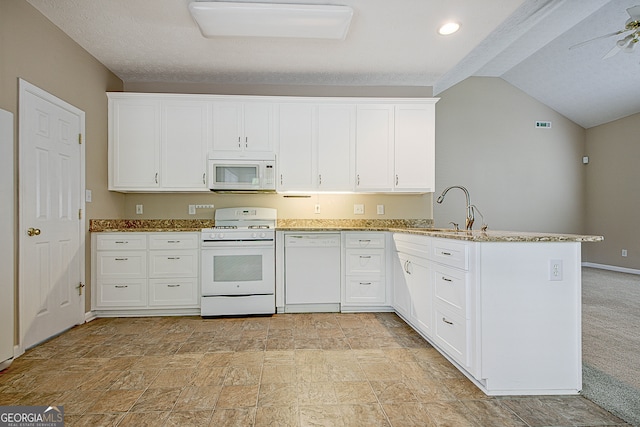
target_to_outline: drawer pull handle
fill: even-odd
[[[128,261],[128,258],[115,258],[115,261]]]
[[[453,322],[446,320],[445,316],[444,318],[443,316],[442,321],[445,323],[451,325],[453,325]]]
[[[115,241],[116,244],[128,244],[128,241]]]
[[[360,239],[359,242],[362,243],[368,243],[372,240],[368,239]]]
[[[372,282],[359,282],[360,285],[372,285]]]
[[[115,288],[128,288],[128,285],[115,285]]]
[[[449,252],[446,252],[442,251],[441,254],[446,256],[450,256],[453,255]]]
[[[180,287],[180,284],[168,284],[167,287],[171,288]]]
[[[366,256],[362,255],[360,256],[359,257],[359,258],[364,259],[371,259],[371,256]]]
[[[168,260],[180,260],[180,257],[167,257]]]
[[[178,240],[169,240],[166,242],[172,244],[176,243],[180,243],[180,241]]]
[[[442,276],[442,280],[448,282],[452,282],[452,279],[450,279],[444,276]]]

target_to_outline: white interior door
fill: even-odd
[[[19,198],[20,204],[19,221],[19,276],[20,326],[21,348],[28,348],[83,321],[84,298],[78,286],[84,282],[84,221],[81,214],[84,210],[84,147],[79,140],[84,138],[84,112],[22,80],[20,84],[19,141]]]

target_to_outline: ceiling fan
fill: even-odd
[[[602,59],[606,59],[611,57],[622,51],[623,52],[629,53],[633,52],[636,45],[640,40],[640,4],[627,9],[627,12],[630,17],[625,23],[624,29],[597,37],[580,43],[569,48],[572,49],[579,47],[596,40],[626,34],[623,38],[617,40],[614,46]]]

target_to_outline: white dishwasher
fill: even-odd
[[[341,283],[341,239],[339,233],[297,233],[285,235],[285,312],[340,312]]]

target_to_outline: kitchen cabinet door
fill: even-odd
[[[425,259],[408,255],[405,267],[405,278],[410,295],[410,319],[424,334],[430,337],[432,334],[433,312],[433,296],[432,285],[429,262]]]
[[[251,153],[272,153],[274,149],[273,139],[274,131],[274,106],[272,103],[260,102],[249,102],[244,104],[243,112],[244,134],[244,151]]]
[[[217,151],[242,151],[242,146],[241,141],[243,132],[242,125],[242,116],[243,108],[241,103],[222,101],[216,101],[213,105],[213,149]]]
[[[316,107],[312,104],[281,104],[279,108],[279,118],[278,131],[279,149],[278,164],[279,172],[278,191],[308,191],[316,188],[316,179],[317,173],[314,154],[316,141],[315,134],[315,123],[314,116]]]
[[[141,98],[143,99],[110,99],[109,160],[109,190],[153,190],[159,188],[160,170],[160,101],[156,99]]]
[[[435,191],[435,104],[419,104],[417,105],[396,105],[395,110],[395,117],[394,158],[395,166],[394,191],[420,191],[431,192]]]
[[[405,268],[408,262],[406,254],[398,252],[393,260],[393,275],[394,279],[393,284],[393,308],[406,319],[410,319],[410,296],[408,284],[406,278]]]
[[[208,191],[206,184],[206,164],[209,136],[208,121],[208,103],[203,101],[164,101],[162,109],[162,122],[163,126],[162,133],[161,155],[162,165],[160,178],[160,183],[163,189],[190,190],[195,191]]]
[[[393,191],[394,159],[393,139],[394,135],[394,105],[383,104],[357,105],[356,157],[356,191]]]
[[[353,191],[355,178],[354,168],[355,160],[355,138],[356,124],[355,105],[325,105],[319,104],[318,109],[318,139],[317,162],[318,171],[317,186],[318,191]]]

